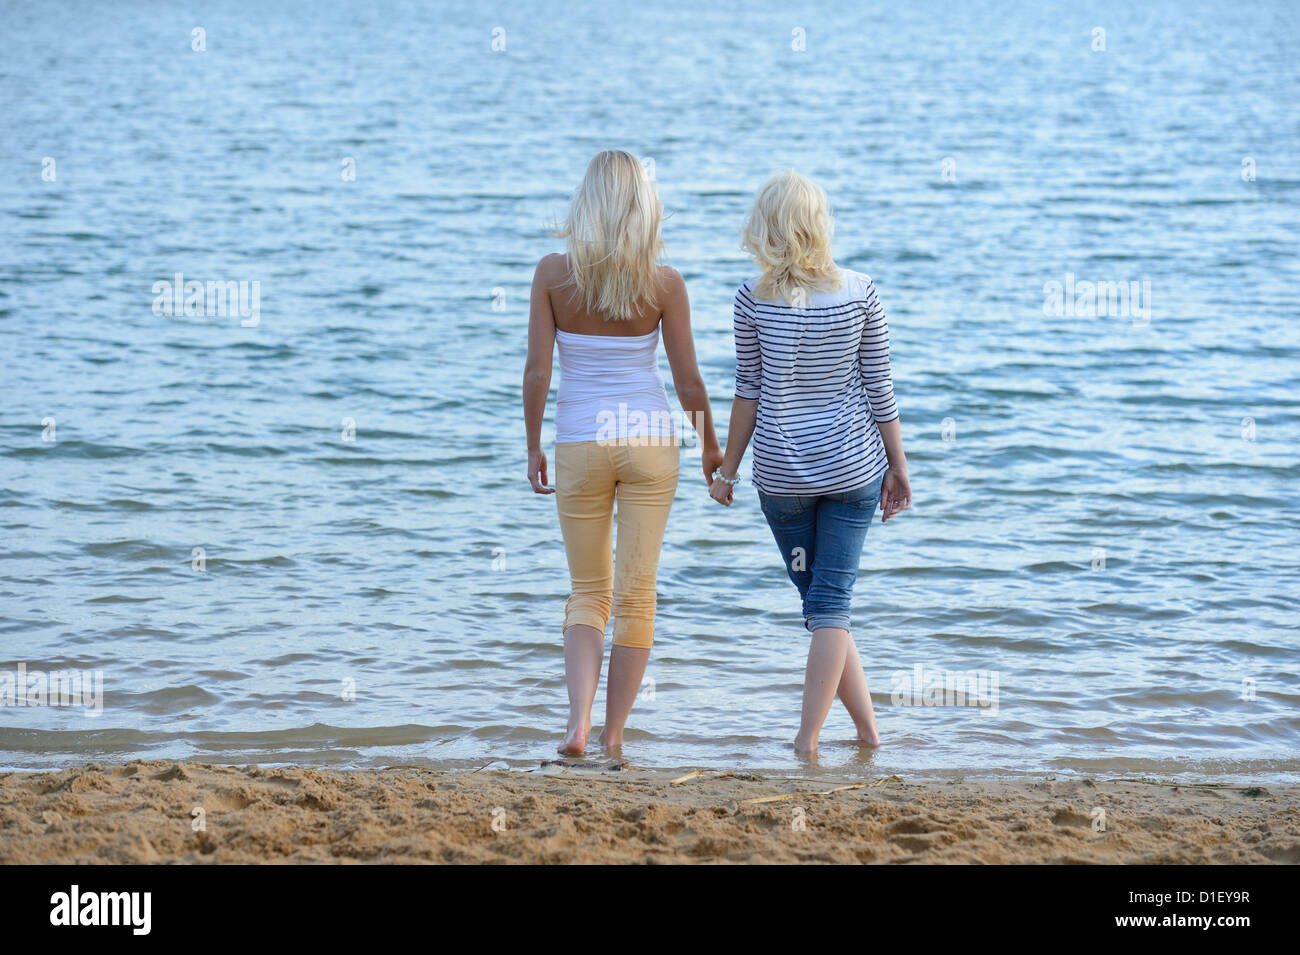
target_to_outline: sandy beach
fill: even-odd
[[[1175,786],[1153,780],[1028,779],[932,781],[887,777],[852,783],[728,774],[671,774],[578,763],[539,766],[536,771],[447,772],[409,767],[364,771],[243,767],[137,760],[37,774],[0,775],[0,863],[1196,863],[1300,863],[1300,787],[1269,785]]]

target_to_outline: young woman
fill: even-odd
[[[736,293],[733,322],[737,360],[735,391],[725,457],[709,489],[713,499],[730,506],[741,460],[752,437],[754,442],[753,478],[762,509],[803,603],[804,626],[813,634],[806,667],[801,723],[794,745],[801,751],[813,752],[834,696],[838,693],[866,745],[880,745],[867,683],[850,630],[850,602],[864,540],[879,501],[884,522],[910,506],[911,495],[890,374],[888,327],[873,284],[868,276],[838,267],[831,257],[832,224],[823,190],[791,170],[775,176],[762,188],[742,233],[743,245],[761,268],[761,275],[746,282]]]
[[[592,158],[559,236],[566,238],[567,254],[547,254],[537,266],[532,291],[523,399],[528,448],[528,477],[536,494],[555,494],[571,580],[563,627],[569,718],[561,753],[581,754],[591,732],[591,711],[602,667],[605,629],[612,613],[614,620],[602,744],[617,750],[646,666],[654,632],[657,566],[666,523],[678,480],[678,436],[658,366],[657,347],[661,329],[677,397],[701,440],[706,484],[722,458],[694,348],[687,291],[678,271],[658,264],[662,253],[660,200],[640,161],[625,151],[604,151]],[[556,484],[552,489],[540,437],[556,344],[562,365],[555,420]],[[617,501],[617,555],[611,561],[613,513]]]

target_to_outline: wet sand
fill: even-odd
[[[855,783],[737,775],[680,775],[578,764],[542,766],[536,771],[447,772],[409,767],[359,771],[221,766],[160,761],[137,761],[44,773],[0,775],[0,863],[1157,863],[1300,863],[1300,787],[1289,785],[1170,786],[1149,781],[1032,779],[934,781],[887,777]]]

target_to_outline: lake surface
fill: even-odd
[[[833,709],[816,769],[833,774],[1079,772],[1300,777],[1300,119],[1299,14],[1294,4],[1165,3],[831,6],[816,15],[759,3],[737,18],[701,4],[658,4],[628,13],[596,6],[293,3],[271,7],[152,5],[5,5],[0,68],[0,671],[102,670],[102,709],[0,705],[0,766],[36,768],[143,757],[336,766],[530,764],[551,757],[566,715],[560,628],[567,583],[553,500],[529,492],[519,394],[531,273],[591,154],[615,146],[651,160],[665,205],[668,256],[689,282],[700,362],[723,423],[732,384],[731,298],[751,270],[737,233],[755,190],[771,172],[791,164],[824,184],[836,211],[838,261],[873,276],[891,321],[895,382],[915,497],[913,510],[868,534],[854,621],[886,744],[872,756],[851,745],[848,716]],[[689,451],[662,558],[658,638],[623,756],[639,766],[809,771],[791,752],[808,638],[751,486],[728,511],[710,502]],[[207,315],[154,306],[178,272],[188,281],[258,283],[258,309]],[[914,706],[890,697],[916,669],[985,678],[986,705]],[[1113,283],[1091,309],[1080,283]]]

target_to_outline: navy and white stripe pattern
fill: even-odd
[[[836,292],[812,294],[806,307],[759,300],[752,293],[758,279],[747,281],[737,292],[733,311],[736,357],[735,396],[759,401],[754,439],[753,483],[763,492],[776,495],[809,495],[851,490],[872,482],[889,466],[877,424],[898,418],[890,370],[888,325],[873,283],[867,275],[842,269],[843,287]]]

